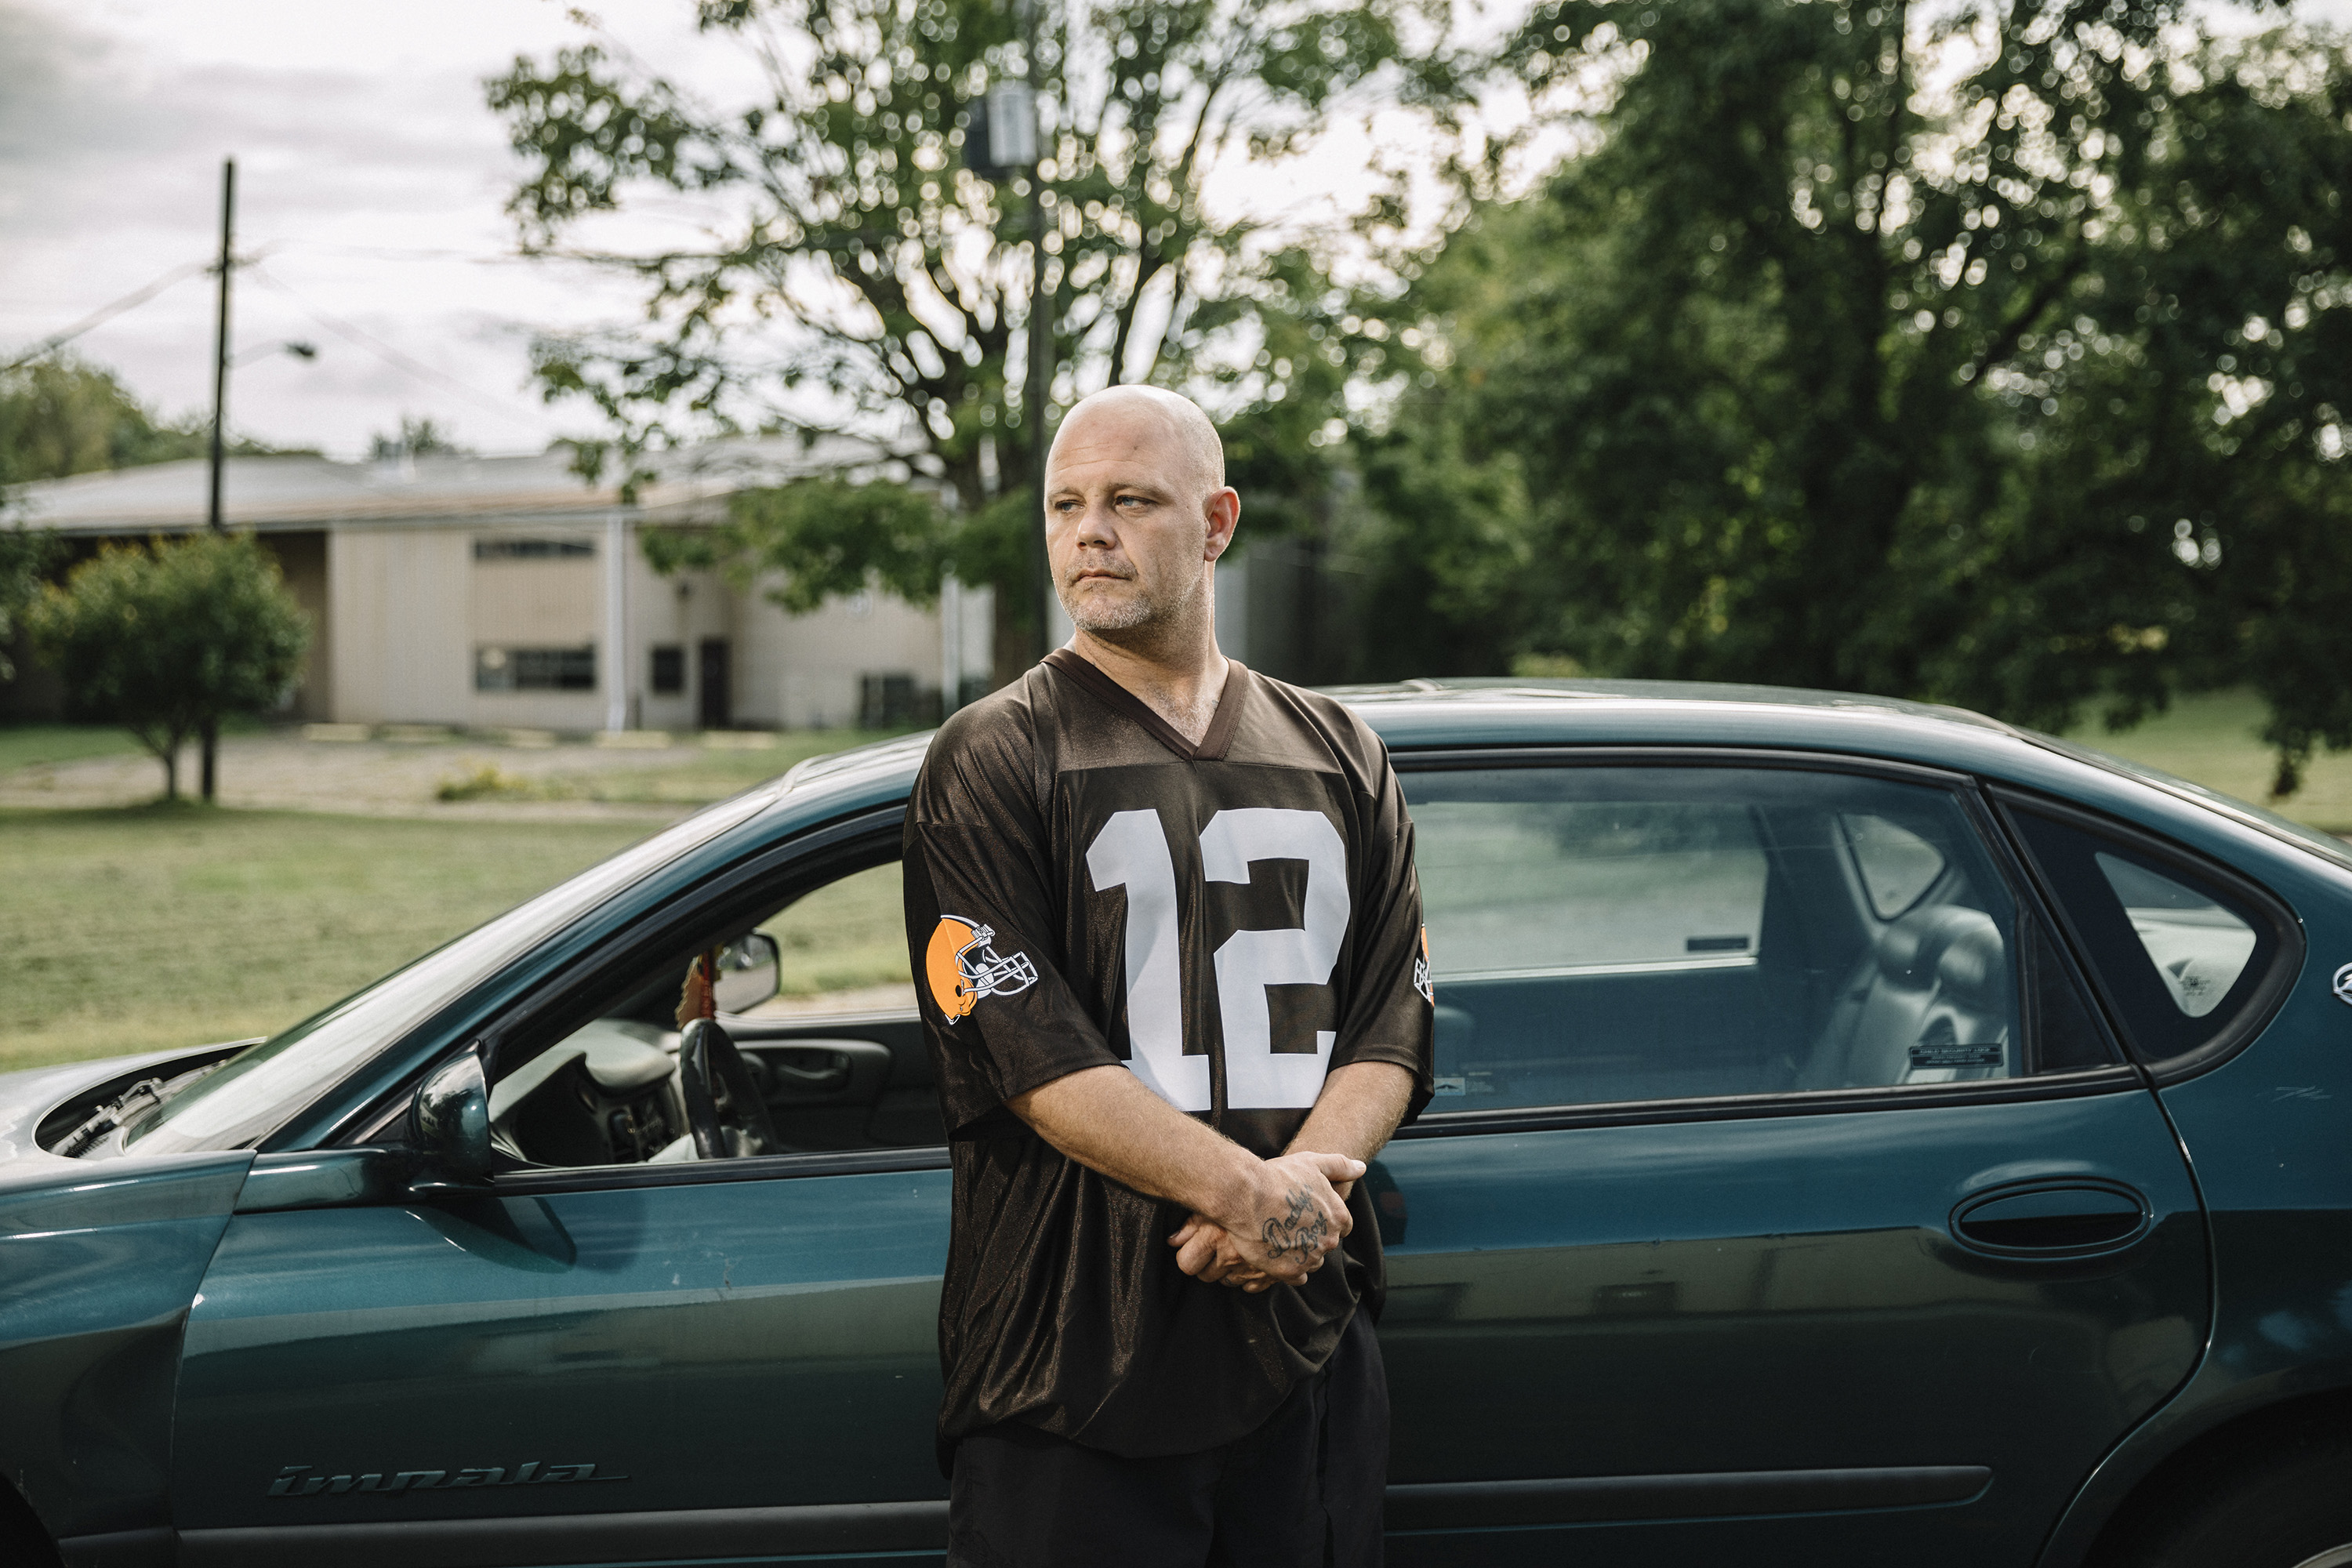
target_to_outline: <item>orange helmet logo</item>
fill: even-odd
[[[992,945],[994,934],[992,928],[958,916],[941,915],[926,952],[926,978],[932,997],[949,1025],[970,1015],[980,1000],[991,995],[1016,994],[1034,984],[1038,976],[1029,956],[1018,952],[1008,957],[997,954]]]

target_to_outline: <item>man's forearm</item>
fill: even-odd
[[[1265,1162],[1163,1101],[1123,1067],[1106,1067],[1077,1071],[1007,1102],[1009,1107],[1063,1154],[1134,1189],[1211,1216],[1249,1268],[1296,1285],[1318,1268],[1351,1228],[1342,1190],[1363,1173],[1364,1164],[1344,1154],[1301,1151]]]
[[[1288,1145],[1288,1150],[1337,1153],[1369,1162],[1390,1140],[1411,1101],[1414,1077],[1405,1068],[1384,1062],[1359,1062],[1331,1070],[1307,1119]]]
[[[1072,1073],[1007,1102],[1010,1109],[1063,1154],[1131,1188],[1204,1214],[1242,1216],[1250,1209],[1261,1161],[1208,1127],[1168,1105],[1123,1067],[1106,1066]]]
[[[1339,1155],[1368,1163],[1388,1142],[1410,1102],[1415,1080],[1409,1070],[1389,1063],[1357,1063],[1329,1072],[1316,1104],[1285,1154],[1307,1157]],[[1179,1268],[1207,1281],[1232,1284],[1255,1293],[1266,1288],[1267,1275],[1249,1266],[1230,1234],[1230,1226],[1206,1209],[1196,1209],[1193,1217],[1170,1239],[1179,1247]],[[1354,1184],[1337,1180],[1334,1190],[1344,1199]]]

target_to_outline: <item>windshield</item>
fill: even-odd
[[[247,1146],[278,1126],[286,1117],[503,965],[516,961],[591,909],[660,866],[756,815],[774,798],[774,789],[762,787],[713,805],[466,934],[194,1079],[129,1129],[118,1150],[134,1145],[142,1155]]]
[[[2320,855],[2343,867],[2352,869],[2352,847],[2342,838],[2292,820],[2279,814],[2129,759],[2036,731],[2020,730],[2025,738],[2060,754],[2145,782],[2216,807],[2233,817]]]

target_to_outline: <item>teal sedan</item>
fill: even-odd
[[[1787,690],[1652,683],[1419,684],[1343,693],[1392,748],[1415,818],[1436,994],[1436,1097],[1370,1173],[1391,1279],[1381,1329],[1395,1409],[1388,1546],[1392,1563],[2330,1568],[2352,1553],[2352,858],[2336,840],[2107,757],[1952,710]],[[937,1561],[947,1511],[932,1445],[949,1164],[896,912],[901,814],[925,745],[920,736],[814,762],[678,824],[269,1040],[0,1078],[0,1561],[99,1565],[638,1564]],[[695,955],[716,955],[720,1018],[677,1027],[680,980]]]

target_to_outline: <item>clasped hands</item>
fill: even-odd
[[[1178,1250],[1177,1266],[1187,1275],[1255,1294],[1276,1283],[1300,1284],[1335,1250],[1352,1227],[1345,1199],[1367,1168],[1364,1162],[1343,1155],[1301,1152],[1263,1161],[1234,1214],[1213,1217],[1196,1211],[1169,1240]]]

